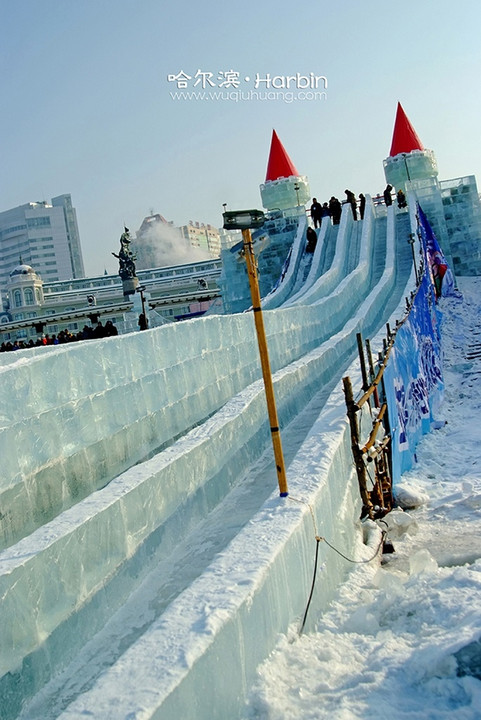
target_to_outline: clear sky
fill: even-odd
[[[425,147],[435,150],[441,180],[474,173],[481,183],[481,95],[479,91],[481,6],[480,0],[466,0],[460,5],[448,0],[405,0],[399,3],[348,0],[296,3],[291,0],[178,2],[153,0],[0,0],[0,210],[70,192],[77,214],[87,275],[117,272],[116,253],[124,223],[134,232],[153,210],[179,225],[195,220],[221,227],[224,202],[231,209],[261,207],[259,186],[265,178],[272,128],[276,131],[299,172],[309,177],[312,195],[325,202],[333,194],[344,199],[344,189],[375,194],[385,188],[382,160],[389,154],[397,102],[401,103]],[[267,89],[264,82],[258,86],[259,99],[247,99],[255,90],[255,78],[294,76],[326,76],[326,96],[321,99],[261,99]],[[203,77],[208,91],[243,91],[244,99],[179,100],[172,97],[178,86],[168,75],[189,74],[187,91],[201,91]],[[219,84],[238,78],[240,87]]]

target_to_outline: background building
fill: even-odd
[[[167,221],[161,214],[157,213],[144,218],[140,227],[136,234],[134,253],[135,253],[135,263],[138,270],[169,265],[173,264],[171,261],[178,253],[182,238],[178,229],[174,227],[172,222]]]
[[[220,257],[221,241],[219,230],[208,224],[191,221],[187,226],[175,227],[172,221],[168,221],[159,213],[145,217],[136,235],[135,244],[136,266],[139,270],[169,266]]]
[[[189,243],[191,247],[201,249],[211,257],[220,257],[221,243],[219,230],[208,224],[190,221],[188,225],[181,226],[179,229],[182,235]]]
[[[157,268],[137,272],[139,283],[138,291],[128,299],[124,298],[122,280],[118,274],[45,283],[31,266],[23,263],[14,267],[9,276],[6,289],[3,293],[3,307],[0,311],[0,344],[21,341],[26,344],[35,342],[44,335],[54,336],[64,331],[77,335],[86,326],[95,327],[99,321],[104,324],[109,320],[114,323],[120,333],[138,330],[138,315],[144,309],[149,317],[149,327],[203,315],[214,302],[220,303],[220,294],[218,282],[221,270],[220,258],[171,267]]]
[[[73,272],[72,277],[77,278],[85,277],[84,267],[77,221],[76,211],[73,206],[70,194],[63,194],[52,199],[52,206],[62,208],[64,215],[68,245]]]
[[[149,318],[149,327],[168,322],[194,317],[205,313],[214,302],[220,303],[218,280],[221,271],[219,231],[209,225],[191,224],[187,233],[157,213],[144,219],[132,248],[137,273],[138,291],[126,298],[120,274],[85,278],[76,213],[69,194],[52,198],[50,205],[46,201],[30,203],[0,213],[0,343],[32,344],[44,335],[52,336],[67,331],[76,336],[84,327],[112,321],[120,332],[138,330],[138,314],[144,311]]]
[[[36,272],[47,282],[85,277],[84,269],[75,209],[73,208],[70,195],[66,194],[54,198],[51,205],[45,201],[28,203],[0,213],[0,289],[5,291],[10,273],[16,266],[23,263],[35,267]]]

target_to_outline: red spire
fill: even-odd
[[[298,176],[300,175],[290,159],[284,147],[279,139],[275,130],[273,130],[269,157],[265,182],[276,180],[283,177]]]
[[[398,102],[397,110],[390,153],[390,158],[401,153],[409,153],[415,150],[425,150],[418,136],[406,115],[400,103]]]

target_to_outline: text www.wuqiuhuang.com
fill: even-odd
[[[230,101],[234,102],[251,101],[282,101],[288,103],[300,101],[322,101],[327,100],[327,94],[325,91],[313,90],[300,90],[296,91],[284,90],[266,90],[262,91],[252,90],[219,90],[215,91],[171,91],[170,95],[173,100],[190,101]]]

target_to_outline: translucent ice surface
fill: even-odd
[[[0,591],[0,693],[4,718],[17,718],[132,717],[235,718],[257,663],[270,651],[277,633],[302,614],[312,573],[314,526],[347,552],[354,544],[360,505],[352,464],[340,380],[356,353],[356,332],[371,338],[403,299],[411,273],[410,248],[404,236],[409,215],[394,216],[394,207],[386,219],[374,216],[354,228],[357,250],[333,256],[338,275],[306,301],[264,312],[280,424],[289,450],[289,500],[279,499],[252,313],[208,317],[137,333],[33,353],[19,351],[0,370],[6,392],[0,398],[0,446],[4,469],[0,481],[1,518]],[[322,608],[347,570],[343,562],[323,557],[323,586],[313,605]],[[222,688],[211,679],[226,673],[234,680]]]

